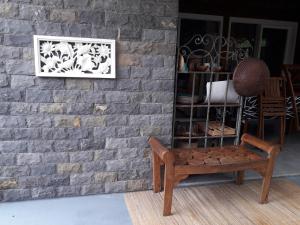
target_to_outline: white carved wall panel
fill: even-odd
[[[37,76],[52,77],[70,77],[93,78],[116,78],[115,67],[115,40],[105,39],[78,38],[70,37],[42,36],[35,35],[34,38],[35,60],[35,68]]]

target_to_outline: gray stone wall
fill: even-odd
[[[31,199],[47,198],[140,190],[149,188],[151,183],[150,151],[146,142],[149,135],[159,136],[166,144],[170,143],[172,122],[176,32],[178,7],[177,0],[0,0],[0,201],[13,201]],[[102,79],[86,79],[38,78],[34,76],[33,34],[117,39],[117,79],[112,80]]]

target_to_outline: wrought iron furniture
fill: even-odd
[[[149,143],[152,150],[153,182],[153,191],[156,193],[161,191],[161,165],[164,165],[164,198],[163,215],[167,216],[171,214],[172,199],[174,187],[182,180],[193,174],[207,174],[223,172],[237,172],[236,183],[242,185],[244,177],[244,171],[250,169],[257,171],[263,178],[262,189],[260,199],[260,203],[267,203],[270,185],[275,159],[279,151],[278,145],[272,145],[262,140],[245,133],[242,137],[242,141],[241,145],[229,146],[218,148],[208,148],[204,149],[198,148],[190,149],[168,149],[161,144],[156,138],[150,136]],[[262,150],[268,154],[266,158],[258,155],[250,151],[246,146],[246,143]]]
[[[271,77],[267,82],[265,86],[264,91],[259,98],[259,115],[258,130],[258,134],[260,138],[264,139],[264,123],[265,117],[273,118],[278,116],[280,119],[280,139],[279,143],[282,145],[284,141],[286,122],[286,91],[285,80],[280,77]]]
[[[228,87],[232,78],[233,69],[238,62],[248,56],[246,50],[237,47],[238,43],[233,39],[228,40],[224,37],[217,35],[208,34],[202,35],[199,34],[192,37],[189,41],[178,48],[178,55],[184,57],[185,64],[187,64],[185,68],[191,69],[187,71],[181,71],[182,57],[179,58],[179,63],[178,70],[176,74],[176,83],[175,92],[176,98],[174,107],[173,136],[172,146],[178,146],[185,142],[191,147],[196,141],[201,146],[206,147],[210,145],[209,142],[213,140],[219,144],[217,145],[223,146],[224,140],[233,140],[233,144],[238,144],[240,137],[240,125],[243,100],[241,96],[236,103],[227,102]],[[205,92],[207,85],[211,87],[214,81],[224,81],[228,83],[223,94],[225,96],[225,101],[216,103],[210,101],[212,95],[211,88],[205,96]],[[208,135],[208,123],[217,120],[221,123],[221,135],[215,136]],[[228,123],[227,119],[229,110],[235,119],[230,122],[230,126],[235,128],[235,135],[224,135],[224,128]],[[188,93],[191,99],[189,104],[183,104],[178,100],[182,98],[181,93]],[[205,122],[206,126],[203,132],[194,132],[194,128],[198,122]],[[188,80],[183,82],[188,83],[186,90],[181,90],[179,82],[183,77],[188,77]],[[187,124],[187,132],[176,132],[183,122]],[[193,101],[198,97],[203,100],[206,96],[206,101]],[[222,113],[218,114],[213,112],[218,110]],[[185,114],[184,117],[179,117],[180,113]]]

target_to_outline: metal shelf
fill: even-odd
[[[192,104],[194,105],[190,104],[176,104],[175,107],[180,108],[201,108],[214,107],[218,108],[219,107],[223,107],[226,105],[222,104],[210,104],[208,107],[208,104]],[[241,106],[237,103],[229,103],[231,104],[227,104],[226,107],[237,107]]]
[[[235,138],[238,136],[236,135],[226,135],[222,136],[197,136],[199,137],[195,136],[197,137],[192,136],[192,137],[176,136],[173,137],[175,141],[176,140],[185,140],[194,139],[192,140],[199,139],[206,139],[221,138]]]
[[[214,74],[223,75],[232,74],[232,72],[222,72],[206,71],[195,71],[181,72],[179,71],[176,73],[181,74],[197,74],[195,75],[200,74],[202,75],[205,74],[203,75],[208,74],[206,75]]]
[[[208,143],[207,139],[220,139],[220,146],[223,146],[223,139],[234,138],[234,144],[238,144],[240,137],[240,131],[243,100],[242,97],[239,97],[238,103],[233,103],[227,102],[228,97],[229,83],[232,76],[232,72],[226,71],[192,71],[182,72],[177,69],[176,72],[175,96],[177,96],[177,92],[179,88],[185,90],[181,87],[177,87],[179,80],[181,85],[185,80],[181,79],[185,75],[188,77],[186,82],[190,82],[187,89],[189,94],[191,95],[191,104],[181,104],[175,101],[174,103],[173,128],[173,134],[172,147],[174,147],[174,141],[186,140],[190,146],[193,140],[204,140],[204,147],[207,147]],[[204,35],[196,35],[182,46],[178,46],[178,55],[184,55],[188,61],[189,57],[197,55],[198,59],[201,59],[203,63],[208,63],[211,69],[213,65],[220,65],[221,60],[226,63],[230,61],[237,65],[240,59],[238,56],[243,56],[235,49],[230,49],[231,44],[229,40],[221,36],[214,36],[210,34],[206,34]],[[211,102],[212,88],[209,89],[208,93],[205,93],[206,84],[209,83],[211,88],[214,81],[228,81],[225,83],[226,87],[224,94],[224,103],[217,103]],[[229,108],[233,112],[235,124],[235,135],[224,135],[224,130]],[[217,136],[212,136],[208,134],[208,128],[209,122],[214,120],[220,122],[220,127],[221,135]],[[175,136],[177,126],[177,122],[184,122],[188,123],[185,131],[187,136]],[[202,136],[193,136],[194,122],[205,122]],[[190,111],[188,118],[177,118],[176,115],[180,110],[178,109],[186,109]],[[227,49],[226,54],[222,53],[222,49],[213,48],[211,49],[206,47],[211,45],[216,47],[218,41],[222,42],[222,48]],[[207,103],[201,102],[196,103],[194,102],[196,94],[201,96],[199,98],[203,100],[204,95],[207,95]],[[220,114],[213,115],[214,110],[212,109],[221,108],[221,111],[215,111]],[[192,49],[196,46],[202,46],[203,49]],[[205,52],[204,56],[196,54]],[[200,109],[206,109],[202,114]],[[199,120],[199,113],[201,113],[201,117]],[[212,41],[212,44],[207,42]],[[225,54],[227,58],[224,58]],[[232,121],[231,117],[229,120]]]
[[[180,122],[190,122],[191,119],[189,118],[176,118],[175,121]],[[194,122],[201,122],[206,121],[205,118],[196,118],[191,120]]]

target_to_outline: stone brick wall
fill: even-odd
[[[176,32],[178,7],[177,0],[0,0],[0,201],[10,201],[115,192],[140,190],[149,188],[151,181],[149,148],[146,141],[150,134],[161,137],[166,143],[170,143],[172,122]],[[33,34],[117,39],[117,79],[112,80],[102,79],[84,79],[38,78],[34,76]]]

